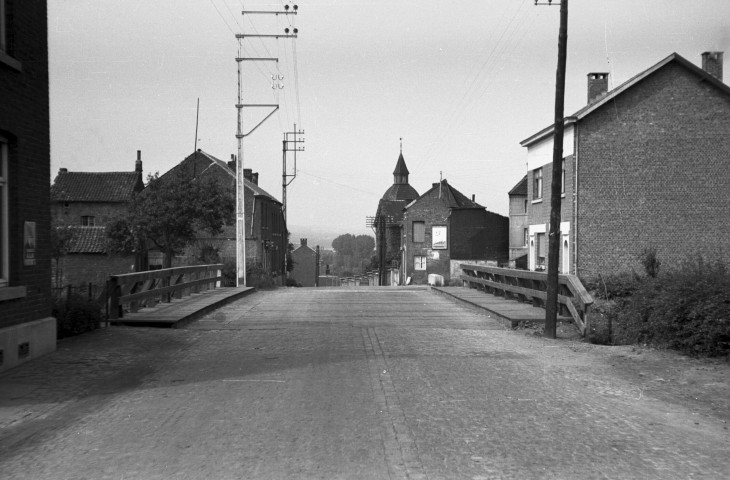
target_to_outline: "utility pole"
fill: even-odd
[[[236,250],[237,286],[246,285],[245,197],[243,139],[252,133],[278,110],[279,104],[243,104],[242,73],[241,66],[243,61],[269,61],[278,62],[278,58],[244,57],[242,53],[243,41],[247,38],[257,37],[262,38],[297,38],[298,29],[294,28],[292,34],[287,27],[284,34],[252,34],[242,33],[234,35],[238,42],[238,54],[236,58],[238,78],[237,113],[237,129],[236,133],[238,152],[236,166]],[[260,122],[244,135],[242,128],[242,110],[247,107],[263,107],[271,110]],[[298,6],[294,5],[291,11],[289,5],[284,5],[284,11],[242,11],[242,16],[263,14],[274,15],[297,15]]]
[[[301,130],[297,131],[295,123],[293,132],[284,132],[283,149],[282,178],[282,200],[284,212],[284,219],[287,220],[287,201],[286,190],[287,186],[291,184],[296,177],[297,173],[297,152],[304,151],[304,146],[298,145],[305,142],[304,138],[298,139],[296,135],[303,135],[305,131]],[[293,152],[293,173],[289,174],[287,170],[287,152]]]
[[[568,12],[568,0],[560,0],[560,21],[558,45],[558,62],[556,74],[555,115],[553,147],[551,190],[551,207],[549,227],[548,263],[547,284],[546,315],[545,321],[544,336],[552,339],[556,338],[556,330],[558,306],[558,267],[560,244],[561,196],[561,176],[563,153],[565,77],[567,57]],[[548,0],[547,4],[535,1],[535,5],[552,5],[554,1]]]

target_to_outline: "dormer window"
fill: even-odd
[[[95,226],[95,217],[93,216],[82,216],[81,219],[81,225],[84,226]]]

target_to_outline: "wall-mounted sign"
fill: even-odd
[[[447,226],[432,226],[432,249],[448,249],[447,240]]]
[[[24,265],[29,266],[36,265],[36,222],[25,221],[24,224]]]

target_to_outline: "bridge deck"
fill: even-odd
[[[169,327],[174,328],[182,326],[193,320],[202,316],[217,308],[240,298],[256,290],[252,287],[224,287],[195,294],[179,299],[175,299],[169,303],[161,303],[151,308],[143,308],[134,313],[125,312],[122,318],[111,321],[112,325],[143,326]]]
[[[433,292],[447,296],[461,304],[477,311],[484,311],[502,321],[509,323],[512,328],[523,322],[544,323],[545,319],[545,309],[525,303],[476,290],[463,287],[432,287]],[[573,321],[570,316],[558,316],[558,320]]]

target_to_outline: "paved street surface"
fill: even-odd
[[[407,479],[534,479],[673,479],[730,477],[730,395],[727,364],[688,359],[669,353],[630,347],[601,347],[570,340],[546,340],[527,330],[509,330],[485,315],[474,313],[424,289],[365,288],[361,289],[286,289],[256,293],[222,308],[180,330],[113,327],[59,342],[57,352],[0,375],[0,478],[5,479]]]

